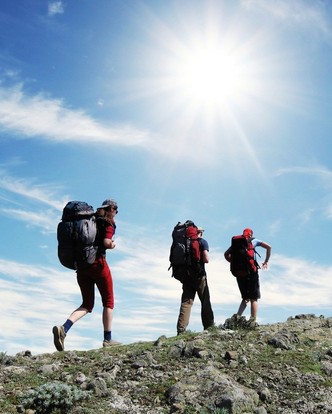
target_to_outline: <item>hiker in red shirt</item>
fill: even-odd
[[[64,351],[64,340],[68,332],[72,325],[87,314],[93,311],[95,299],[95,286],[97,286],[101,296],[103,307],[103,312],[102,319],[104,331],[103,347],[107,347],[121,344],[119,342],[112,340],[112,323],[114,303],[113,281],[110,269],[106,260],[106,250],[115,248],[115,243],[113,239],[116,227],[114,218],[118,211],[117,202],[111,199],[106,199],[101,207],[97,209],[97,239],[98,249],[95,263],[78,267],[77,272],[77,281],[81,291],[82,299],[82,305],[71,313],[71,314],[63,325],[53,327],[54,345],[58,351]]]

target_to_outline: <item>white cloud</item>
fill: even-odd
[[[242,4],[247,7],[253,9],[265,11],[275,18],[296,28],[302,28],[309,33],[319,34],[327,40],[332,42],[332,30],[331,21],[325,7],[324,2],[310,2],[302,0],[294,0],[290,1],[280,0],[269,1],[261,0],[242,0]]]
[[[74,272],[57,270],[53,268],[10,262],[0,259],[0,272],[2,276],[1,311],[7,317],[0,320],[0,328],[4,338],[2,348],[10,353],[22,350],[29,346],[36,352],[49,352],[53,350],[51,331],[52,324],[63,323],[71,311],[80,304],[80,294],[75,278]],[[138,268],[126,265],[125,259],[112,267],[116,293],[116,303],[114,323],[114,331],[119,340],[130,342],[156,339],[160,334],[174,335],[181,294],[181,284],[168,276],[162,264],[157,270],[153,256],[156,252],[151,252],[152,265],[141,261],[141,250],[135,254],[136,265],[141,264]],[[329,308],[332,282],[326,275],[331,274],[332,269],[302,260],[289,258],[274,254],[270,271],[261,272],[262,303],[265,309],[275,309],[279,311],[285,307],[291,312],[306,313],[314,309],[319,313],[321,308]],[[240,301],[240,297],[235,278],[230,275],[228,265],[223,259],[221,254],[216,254],[207,269],[213,307],[218,310],[232,307],[235,313]],[[100,346],[102,329],[100,320],[101,308],[98,297],[94,313],[78,323],[68,337],[68,349],[90,349]],[[201,302],[196,298],[190,323],[194,330],[202,330],[199,315]],[[28,345],[22,337],[22,332],[29,332],[34,328],[34,338]],[[216,324],[223,323],[222,315],[215,311]],[[135,279],[135,283],[129,284],[128,281]],[[9,329],[14,325],[20,329]],[[39,344],[43,344],[43,350]]]
[[[33,182],[33,180],[15,178],[8,175],[3,171],[0,170],[0,188],[6,196],[2,195],[1,197],[7,205],[0,208],[0,213],[9,218],[18,220],[25,223],[29,227],[36,227],[47,233],[55,231],[60,218],[59,212],[62,212],[63,207],[68,200],[68,197],[58,196],[59,187],[51,184],[41,185]],[[14,209],[11,205],[15,205]],[[45,209],[45,205],[49,207]],[[17,197],[21,197],[21,200]]]
[[[36,227],[40,228],[43,232],[50,233],[54,233],[60,218],[59,214],[56,214],[53,210],[33,211],[14,209],[8,209],[4,208],[0,210],[4,215],[11,218],[15,217],[15,219],[23,222],[27,224],[27,226]]]
[[[26,179],[16,178],[6,175],[4,172],[0,171],[0,188],[10,193],[18,195],[28,199],[36,201],[42,204],[45,204],[58,210],[61,211],[67,199],[67,196],[64,197],[62,196],[60,201],[57,195],[58,187],[53,185],[48,184],[40,185],[35,183],[31,180]]]
[[[288,174],[295,174],[308,176],[305,180],[298,180],[298,185],[304,186],[306,192],[309,187],[309,180],[313,180],[313,184],[311,186],[315,185],[315,190],[322,189],[322,195],[320,200],[318,202],[318,198],[312,199],[310,205],[300,211],[298,216],[302,225],[312,220],[315,215],[323,216],[323,219],[331,219],[332,217],[331,199],[332,177],[332,171],[323,165],[313,165],[311,166],[296,166],[280,168],[276,171],[275,176],[279,177]]]
[[[332,204],[331,204],[327,207],[326,212],[326,214],[328,219],[332,219]]]
[[[94,119],[81,110],[75,110],[67,108],[61,100],[48,98],[42,94],[31,96],[24,95],[22,84],[18,84],[13,88],[0,88],[0,127],[10,130],[18,135],[22,138],[37,137],[48,140],[60,142],[70,141],[71,142],[115,144],[121,146],[131,146],[135,145],[149,147],[155,145],[153,138],[148,131],[139,130],[128,125],[112,126],[104,125]]]
[[[326,167],[324,166],[315,165],[310,167],[296,166],[280,168],[276,173],[277,176],[281,176],[281,175],[289,173],[290,174],[303,174],[308,175],[315,176],[321,179],[325,182],[330,185],[332,185],[332,171]]]
[[[62,1],[57,1],[53,2],[50,2],[48,5],[48,14],[49,16],[53,16],[55,15],[64,13],[64,7]]]
[[[0,319],[0,328],[3,338],[0,344],[1,350],[12,354],[28,348],[33,352],[54,352],[51,331],[52,325],[63,323],[71,312],[80,304],[81,299],[74,272],[45,266],[36,266],[0,259],[1,290],[0,295],[0,312],[7,317]],[[114,313],[113,330],[117,340],[129,343],[141,340],[154,340],[161,335],[172,336],[176,334],[176,325],[182,288],[179,282],[171,278],[166,268],[168,260],[165,254],[166,245],[160,248],[151,246],[151,237],[140,235],[142,243],[133,251],[132,243],[137,233],[135,228],[135,234],[128,234],[128,242],[123,248],[122,255],[127,251],[126,256],[120,259],[112,252],[108,253],[114,280],[116,305]],[[264,313],[273,310],[278,314],[285,308],[289,313],[319,313],[330,306],[331,278],[325,277],[332,273],[332,268],[303,260],[274,254],[269,271],[261,271],[261,283],[263,311],[258,316],[264,321]],[[235,278],[229,273],[229,265],[224,259],[222,253],[214,252],[211,256],[211,262],[207,267],[211,297],[217,325],[224,322],[225,315],[230,317],[229,310],[236,311],[241,299]],[[102,334],[100,298],[97,293],[95,311],[76,324],[66,339],[66,349],[92,349],[101,346]],[[202,329],[200,318],[200,302],[196,297],[189,328],[198,331]],[[33,330],[34,334],[33,339],[28,334]]]

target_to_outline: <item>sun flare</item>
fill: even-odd
[[[208,48],[189,51],[183,56],[178,66],[178,84],[183,93],[190,99],[194,99],[197,103],[208,104],[224,105],[232,101],[237,101],[246,93],[246,89],[249,85],[248,70],[247,65],[241,60],[239,56],[235,56],[219,48]]]

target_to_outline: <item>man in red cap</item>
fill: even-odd
[[[236,315],[241,316],[245,310],[249,301],[251,304],[251,311],[250,322],[256,325],[256,320],[258,308],[258,300],[261,296],[260,291],[259,276],[257,267],[253,265],[254,270],[252,269],[247,277],[237,277],[237,281],[239,289],[241,293],[242,299],[238,311]],[[253,237],[253,230],[249,228],[245,228],[243,231],[243,236],[251,242],[254,253],[253,254],[253,258],[255,261],[256,247],[261,247],[266,249],[266,256],[264,261],[262,264],[262,269],[267,269],[268,262],[271,254],[271,246],[267,243]],[[225,259],[229,262],[231,262],[232,252],[231,246],[224,254]]]

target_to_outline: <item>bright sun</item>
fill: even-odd
[[[202,104],[224,105],[232,101],[238,101],[245,92],[247,87],[249,86],[248,69],[238,56],[235,56],[217,48],[208,48],[206,49],[196,50],[185,54],[179,63],[177,68],[178,74],[178,84],[188,98]]]

